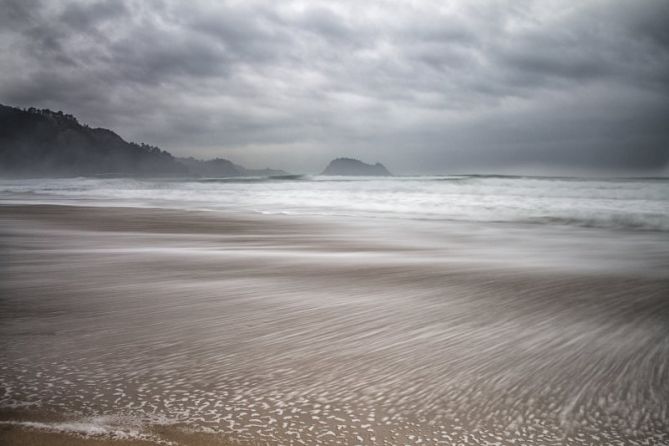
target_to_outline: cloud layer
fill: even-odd
[[[126,0],[80,1],[0,0],[0,102],[11,105],[47,107],[72,113],[91,125],[113,128],[127,139],[156,144],[179,155],[229,158],[256,167],[273,166],[294,171],[318,171],[333,156],[349,156],[384,162],[394,171],[430,173],[463,171],[578,172],[585,170],[662,172],[669,160],[669,5],[666,1],[586,1],[410,2],[394,1],[354,2],[284,1],[195,2]]]

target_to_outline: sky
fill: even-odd
[[[131,0],[74,1],[50,0],[0,0],[0,103],[22,107],[50,108],[72,114],[85,124],[113,129],[125,139],[160,146],[176,155],[204,158],[223,157],[254,168],[272,167],[294,172],[318,172],[333,158],[343,156],[384,163],[393,173],[605,173],[669,174],[669,0],[416,1],[205,1]]]

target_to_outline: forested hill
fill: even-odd
[[[126,141],[111,130],[100,128],[93,128],[80,124],[74,116],[44,109],[30,108],[26,110],[0,105],[0,174],[15,176],[98,176],[102,175],[149,176],[184,175],[188,172],[187,168],[176,161],[172,155],[156,147]]]

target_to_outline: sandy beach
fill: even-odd
[[[396,238],[373,224],[185,210],[7,204],[0,209],[0,443],[16,445],[65,444],[253,444],[284,445],[343,444],[660,445],[669,443],[669,278],[662,271],[669,263],[665,251],[659,250],[643,264],[637,263],[633,247],[619,259],[603,246],[599,255],[586,247],[602,245],[587,234],[581,239],[542,237],[542,242],[561,249],[544,257],[522,246],[522,236],[510,230],[503,239],[480,229],[475,237],[408,223],[395,229]],[[597,266],[606,263],[587,260],[594,255],[610,258],[610,268]]]

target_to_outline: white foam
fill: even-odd
[[[75,421],[55,422],[13,421],[0,421],[0,424],[9,425],[13,425],[35,430],[77,435],[85,437],[103,437],[118,440],[145,440],[155,442],[161,444],[173,444],[173,443],[162,440],[149,433],[145,429],[144,424],[137,420],[132,418],[120,416],[98,416]]]
[[[446,220],[484,222],[518,222],[615,228],[669,231],[669,181],[665,179],[606,180],[598,179],[454,176],[437,177],[411,177],[342,179],[323,177],[290,181],[274,181],[270,180],[206,182],[193,180],[171,181],[129,179],[95,179],[89,178],[12,180],[0,178],[0,198],[13,201],[50,202],[61,200],[77,203],[132,206],[181,207],[204,209],[221,209],[277,215],[312,215]]]

